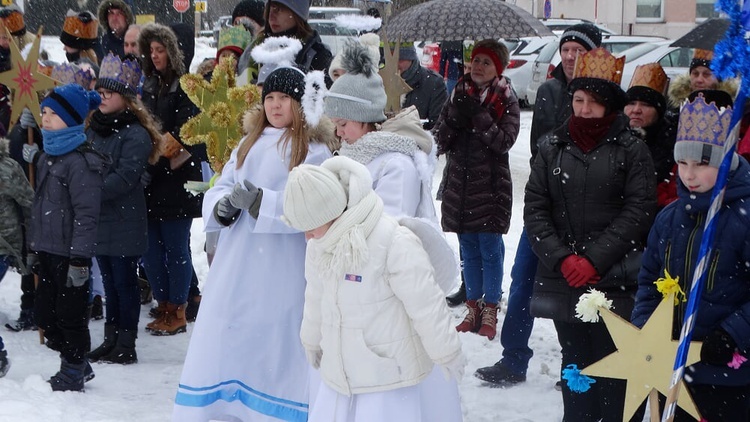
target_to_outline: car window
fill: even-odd
[[[681,48],[672,51],[664,56],[659,60],[659,64],[663,67],[689,67],[689,60],[685,61],[683,57],[685,55],[683,50],[690,50]]]
[[[543,48],[540,52],[538,56],[536,61],[546,63],[550,62],[557,51],[559,43],[559,41],[552,41]]]
[[[620,57],[624,56],[627,63],[638,58],[654,50],[660,46],[658,44],[648,43],[643,43],[632,47],[626,50],[622,51]]]

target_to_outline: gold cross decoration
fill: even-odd
[[[219,64],[214,68],[210,84],[201,75],[191,74],[183,75],[180,80],[181,86],[193,103],[199,107],[201,112],[192,118],[181,128],[180,135],[183,142],[189,145],[205,143],[212,168],[218,173],[229,159],[232,151],[239,143],[243,135],[242,126],[242,118],[245,112],[260,102],[260,92],[257,86],[249,84],[241,87],[236,87],[235,72],[235,59],[228,57],[220,59]]]
[[[627,385],[623,420],[630,420],[637,409],[654,388],[665,396],[669,393],[674,362],[679,342],[672,339],[672,327],[674,300],[674,294],[670,294],[662,300],[644,326],[639,329],[608,309],[600,307],[599,312],[618,350],[585,368],[581,372],[586,375],[627,380]],[[686,393],[679,395],[678,405],[698,421],[700,417],[694,402],[683,384],[682,391]],[[691,342],[686,366],[699,362],[701,342]]]
[[[39,127],[41,127],[41,113],[38,92],[54,88],[55,81],[40,71],[38,61],[40,49],[41,35],[41,26],[25,59],[14,41],[10,41],[10,51],[11,69],[0,74],[0,83],[8,87],[12,92],[11,114],[10,121],[11,127],[16,123],[24,108],[28,108],[32,113]],[[8,31],[6,27],[7,36],[12,39]]]

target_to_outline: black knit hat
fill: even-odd
[[[267,95],[272,92],[281,92],[290,96],[300,103],[305,89],[305,76],[303,72],[298,69],[289,67],[282,67],[273,71],[266,79],[262,88],[262,99],[264,100]]]
[[[236,5],[232,13],[232,25],[233,25],[237,17],[245,16],[253,20],[261,26],[265,26],[264,11],[265,6],[264,2],[256,0],[243,0]]]
[[[628,102],[637,101],[642,101],[654,107],[658,111],[659,118],[663,117],[666,110],[666,100],[663,94],[660,93],[651,88],[644,86],[634,86],[629,88],[627,92]]]
[[[596,26],[590,23],[581,23],[569,27],[565,30],[560,39],[559,46],[560,50],[562,48],[563,44],[569,41],[573,41],[583,46],[588,51],[601,46],[602,38],[601,30]]]

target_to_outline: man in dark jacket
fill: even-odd
[[[500,338],[504,356],[495,365],[477,369],[475,376],[490,383],[502,386],[511,386],[525,381],[529,362],[534,352],[527,346],[533,326],[533,318],[530,313],[530,305],[538,260],[532,249],[524,227],[520,237],[511,274],[511,283],[505,320],[503,324]],[[561,63],[551,72],[553,77],[540,86],[537,94],[530,136],[531,160],[532,164],[538,150],[538,143],[545,134],[562,125],[571,115],[571,103],[568,91],[568,85],[572,79],[577,55],[597,47],[601,46],[601,31],[593,24],[579,24],[570,27],[561,35],[560,44]]]
[[[427,120],[423,125],[424,129],[429,130],[433,128],[448,97],[445,83],[442,77],[432,70],[422,67],[412,43],[401,47],[399,51],[399,61],[398,66],[401,76],[413,90],[406,94],[402,101],[402,108],[407,108],[412,105],[416,107],[422,120]]]
[[[129,26],[135,23],[135,18],[131,9],[123,0],[104,0],[99,5],[97,13],[100,24],[105,31],[101,38],[101,45],[104,55],[110,52],[122,59],[124,56],[124,36]]]

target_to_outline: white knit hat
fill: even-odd
[[[302,164],[292,170],[289,175],[284,195],[283,215],[282,219],[290,226],[301,231],[308,231],[322,226],[340,216],[347,206],[347,196],[344,188],[336,175],[329,170],[316,165]]]
[[[325,99],[325,114],[329,117],[367,123],[378,123],[386,120],[384,112],[386,104],[386,94],[383,82],[377,72],[377,62],[373,61],[369,48],[358,42],[352,42],[347,44],[342,54],[341,67],[347,72],[333,83]]]

